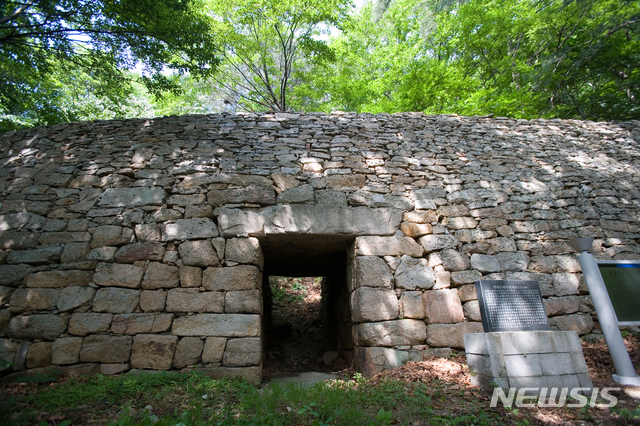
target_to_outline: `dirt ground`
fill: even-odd
[[[298,297],[288,303],[274,304],[273,316],[275,324],[291,324],[291,334],[271,339],[264,366],[264,376],[307,371],[337,372],[339,376],[347,377],[356,373],[348,369],[347,363],[341,357],[327,367],[322,361],[322,353],[332,349],[320,325],[320,308],[321,292],[319,282],[304,278],[304,289],[294,285],[291,278],[280,282],[283,291]],[[408,384],[423,383],[433,387],[439,387],[442,394],[446,396],[446,406],[468,410],[470,402],[479,402],[478,409],[488,409],[491,396],[480,388],[471,386],[465,356],[455,356],[448,359],[438,358],[421,362],[411,362],[402,367],[381,373],[373,378],[373,383],[387,378],[404,381]],[[523,408],[518,411],[539,424],[554,425],[624,424],[618,416],[612,416],[609,409],[595,406],[587,410],[559,408]],[[611,380],[611,373],[615,371],[605,339],[592,343],[582,342],[584,354],[594,386],[601,389],[607,387],[620,388],[620,385]],[[618,406],[632,410],[640,406],[640,389],[622,390],[610,393],[618,398]],[[640,338],[629,333],[624,339],[632,361],[640,373]],[[508,411],[503,408],[495,408],[500,412],[506,416]],[[625,424],[640,424],[640,420],[631,420]]]
[[[274,297],[274,302],[272,306],[272,331],[269,335],[263,369],[263,376],[268,376],[276,374],[304,372],[308,371],[327,372],[341,371],[347,369],[347,363],[341,356],[328,365],[323,362],[322,357],[325,352],[334,350],[322,325],[320,313],[321,305],[321,287],[319,278],[307,277],[305,278],[278,278],[277,283],[272,282],[272,290],[275,296],[279,290],[283,291],[291,297],[287,299]]]

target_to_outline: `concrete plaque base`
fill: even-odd
[[[521,332],[497,332],[465,334],[464,339],[466,355],[472,384],[477,385],[490,392],[496,387],[506,388],[568,388],[569,392],[575,388],[594,388],[589,374],[578,335],[575,331],[523,331]]]

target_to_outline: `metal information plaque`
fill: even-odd
[[[550,328],[539,287],[538,281],[492,280],[479,280],[475,282],[480,309],[484,332],[515,331],[549,330]]]
[[[619,325],[640,325],[640,261],[596,261],[604,282],[616,315]]]

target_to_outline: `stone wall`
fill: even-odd
[[[552,326],[584,335],[594,330],[594,313],[574,252],[566,243],[574,237],[595,236],[594,257],[602,259],[639,259],[640,163],[640,123],[605,123],[424,115],[419,113],[387,114],[209,115],[73,123],[0,134],[0,352],[4,373],[53,367],[65,373],[116,373],[134,369],[201,369],[215,377],[242,376],[257,384],[261,378],[264,329],[262,284],[272,236],[346,238],[347,289],[351,320],[340,324],[340,329],[351,328],[355,366],[366,374],[463,347],[462,334],[482,330],[473,282],[478,279],[533,279],[539,281]]]

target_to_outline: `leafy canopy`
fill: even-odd
[[[325,36],[331,26],[339,27],[347,17],[351,4],[351,0],[327,0],[320,2],[312,0],[231,0],[227,1],[209,0],[208,5],[211,14],[217,23],[215,31],[224,51],[225,64],[216,80],[228,97],[227,101],[250,110],[264,110],[287,111],[291,107],[289,99],[290,87],[298,84],[300,78],[305,78],[305,70],[310,62],[333,58],[333,53],[327,45]]]
[[[142,63],[143,83],[153,93],[177,89],[176,79],[167,76],[171,69],[178,74],[190,73],[195,76],[207,76],[214,72],[218,63],[217,46],[211,36],[211,22],[203,13],[199,0],[8,0],[0,3],[0,110],[6,128],[14,123],[48,124],[74,119],[74,111],[66,111],[62,106],[65,102],[64,90],[72,75],[84,74],[86,78],[80,78],[78,84],[94,82],[90,87],[94,95],[107,98],[116,109],[121,106],[117,100],[126,98],[133,93],[131,74],[126,71]]]
[[[342,109],[372,112],[422,111],[429,113],[492,114],[523,118],[552,117],[594,119],[632,119],[640,116],[640,2],[628,0],[393,0],[368,4],[330,45],[340,61],[319,65],[299,89],[307,95],[309,109]],[[313,95],[320,92],[325,93],[321,98]]]

